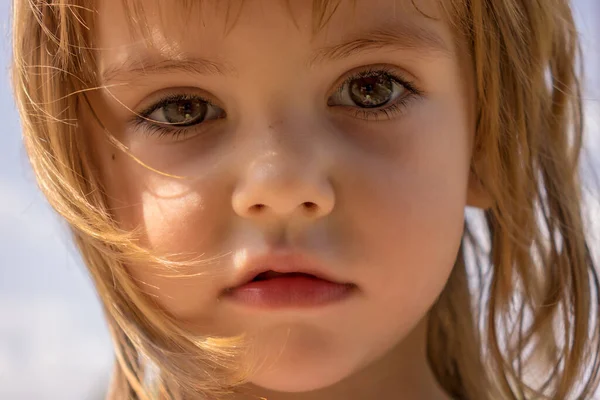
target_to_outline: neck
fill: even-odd
[[[381,358],[358,372],[331,386],[310,392],[296,393],[288,393],[269,391],[250,384],[246,387],[250,396],[243,396],[244,400],[252,398],[264,398],[268,400],[353,400],[376,399],[397,399],[450,400],[449,396],[441,389],[428,366],[426,354],[426,339],[427,325],[425,317],[413,331],[402,341]]]

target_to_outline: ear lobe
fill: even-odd
[[[493,200],[491,195],[489,193],[485,188],[483,182],[477,174],[472,166],[469,173],[467,196],[467,205],[485,210],[491,208],[493,204]]]

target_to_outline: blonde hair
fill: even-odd
[[[477,123],[472,170],[494,202],[485,213],[484,238],[476,236],[468,220],[461,251],[446,287],[429,313],[428,356],[432,370],[443,388],[456,399],[591,398],[598,379],[599,328],[595,315],[598,310],[598,281],[584,233],[578,166],[583,131],[581,97],[577,72],[578,40],[568,0],[449,0],[440,2],[458,36],[467,42],[474,70],[477,99]],[[125,268],[126,262],[145,261],[176,270],[185,264],[157,255],[137,244],[137,233],[121,230],[108,207],[103,187],[77,122],[82,109],[88,106],[85,92],[98,89],[93,45],[94,0],[14,0],[12,81],[22,121],[25,146],[39,185],[51,205],[67,221],[104,306],[117,357],[113,389],[113,398],[181,399],[200,394],[210,398],[223,398],[247,379],[249,371],[237,367],[245,338],[195,337],[184,331],[168,314],[153,307],[149,299],[143,295]],[[342,0],[313,0],[314,30],[321,29]],[[524,374],[532,359],[544,364],[536,383]],[[142,1],[124,0],[133,14],[143,15]],[[466,256],[469,249],[477,276],[470,276]],[[155,378],[148,380],[148,372],[151,365],[159,367]],[[474,293],[468,286],[472,278],[480,285]],[[202,2],[181,1],[188,7]]]

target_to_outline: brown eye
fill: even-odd
[[[222,118],[224,115],[224,111],[218,107],[199,98],[186,96],[184,97],[170,99],[160,102],[148,116],[147,118],[154,122],[171,125],[182,126],[188,126],[198,124],[204,121],[213,119]]]
[[[163,114],[167,122],[174,124],[187,124],[196,120],[202,120],[206,114],[207,108],[207,104],[196,99],[190,100],[180,100],[168,104],[163,107]]]
[[[360,73],[347,79],[344,83],[328,101],[328,106],[348,106],[360,108],[375,108],[383,106],[395,100],[407,92],[407,90],[399,80],[384,71],[373,71],[369,72]]]
[[[389,102],[392,98],[394,87],[393,82],[391,78],[383,75],[377,75],[379,76],[365,77],[356,79],[351,81],[348,88],[350,97],[357,106],[367,108],[374,107],[378,107]]]

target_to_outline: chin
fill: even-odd
[[[286,334],[269,335],[268,340],[262,340],[263,350],[268,350],[257,354],[269,355],[259,360],[254,359],[255,372],[249,383],[267,390],[283,392],[304,392],[316,390],[333,385],[351,375],[362,365],[361,352],[343,345],[343,340],[334,340],[333,336],[327,335],[312,329],[289,330]]]
[[[276,363],[272,368],[262,371],[254,376],[251,383],[264,389],[281,392],[306,392],[320,389],[334,385],[353,373],[353,368],[347,365],[342,365],[341,360],[326,360],[321,358],[312,361]]]

